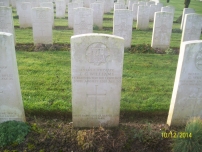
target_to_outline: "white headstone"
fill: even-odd
[[[66,4],[67,7],[68,3],[70,3],[70,0],[65,0]]]
[[[3,5],[2,6],[10,7],[9,6],[9,0],[0,0],[0,1]]]
[[[120,103],[122,80],[123,63],[124,51],[124,42],[123,38],[115,36],[104,34],[82,34],[84,35],[72,36],[71,39],[71,63],[72,85],[72,109],[73,123],[74,127],[97,127],[101,126],[108,127],[113,127],[118,126],[119,122],[120,108]]]
[[[104,0],[104,13],[109,13],[111,10],[111,6],[110,3],[111,5],[111,0]]]
[[[93,10],[89,8],[79,7],[80,8],[75,8],[74,11],[74,28],[73,26],[74,31],[74,35],[83,34],[89,33],[93,33]]]
[[[139,4],[135,3],[134,3],[132,7],[133,16],[133,20],[136,21],[137,21],[137,13]]]
[[[180,49],[180,53],[179,55],[177,68],[174,85],[172,96],[167,123],[170,126],[174,126],[185,125],[189,118],[194,117],[202,117],[202,64],[202,41],[196,40],[194,41],[190,41],[182,42]]]
[[[151,47],[153,48],[157,48],[165,50],[170,47],[170,40],[172,31],[173,19],[173,13],[165,12],[156,12],[155,15],[154,19],[154,23],[152,37]]]
[[[156,4],[155,3],[154,1],[153,1],[146,2],[146,5],[149,6],[152,4]]]
[[[56,0],[56,4],[55,2],[56,6],[56,17],[60,18],[65,17],[66,5],[66,4],[65,0]]]
[[[90,6],[91,0],[83,0],[83,7],[85,7],[89,8]]]
[[[181,23],[181,25],[180,29],[183,30],[184,19],[185,15],[191,13],[195,13],[195,10],[191,8],[184,8],[183,11]]]
[[[32,21],[33,33],[34,45],[41,44],[52,44],[52,17],[51,13],[52,13],[50,8],[42,7],[34,7],[36,8],[32,8]]]
[[[69,3],[68,6],[68,26],[69,28],[73,28],[74,22],[74,8],[80,7],[79,6],[79,4],[77,3]]]
[[[90,7],[93,11],[93,24],[97,26],[101,29],[103,25],[103,7],[102,3],[91,3]]]
[[[31,11],[31,3],[29,2],[22,2],[19,7],[19,23],[21,28],[33,27],[32,26]]]
[[[163,6],[163,4],[161,3],[156,3],[156,11],[155,9],[156,12],[161,11],[161,9]]]
[[[78,3],[79,6],[77,7],[83,7],[84,5],[84,4],[83,0],[72,0],[72,3]]]
[[[153,21],[154,19],[154,13],[155,15],[157,5],[153,4],[152,3],[149,7],[149,21]]]
[[[125,0],[117,0],[117,3],[121,3],[125,5]]]
[[[188,14],[186,14],[185,17],[184,21],[184,25],[183,29],[182,34],[181,42],[195,40],[200,40],[202,25],[202,16],[198,14],[192,13]]]
[[[140,1],[137,3],[140,5],[146,5],[146,2]]]
[[[31,1],[32,5],[32,7],[40,7],[40,1],[42,0],[25,0],[26,2]]]
[[[174,14],[175,10],[175,8],[171,6],[165,6],[167,7],[162,7],[161,10],[161,12],[169,12]]]
[[[144,5],[140,5],[139,7],[138,5],[137,19],[137,23],[136,28],[142,30],[148,29],[149,25],[149,6]]]
[[[16,8],[16,0],[10,0],[11,4],[13,8]]]
[[[0,32],[5,32],[13,34],[14,41],[15,43],[15,33],[13,21],[12,10],[10,7],[2,7],[4,6],[0,7]]]
[[[23,105],[21,92],[17,65],[13,35],[9,33],[0,32],[0,85],[0,123],[7,121],[13,120],[20,121],[25,121],[25,117]]]
[[[129,0],[128,7],[129,10],[132,10],[132,7],[134,3],[138,3],[138,0]]]
[[[119,36],[124,38],[124,47],[126,48],[130,48],[131,46],[132,33],[133,17],[132,11],[125,9],[119,9],[118,11],[118,9],[114,11],[114,14],[113,19],[114,17],[113,24],[113,35]]]
[[[47,7],[51,9],[52,15],[52,26],[54,26],[54,7],[52,2],[42,2],[41,4],[40,2],[40,7]]]
[[[122,3],[114,3],[114,10],[119,9],[126,9],[126,5]]]

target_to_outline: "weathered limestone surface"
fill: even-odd
[[[201,117],[202,119],[202,41],[197,40],[195,41],[190,41],[182,42],[180,49],[180,53],[179,55],[177,68],[174,85],[170,107],[168,116],[167,123],[170,126],[176,126],[185,125],[188,119],[192,117]]]
[[[1,6],[9,7],[9,0],[0,0],[0,1],[3,5]]]
[[[152,37],[151,47],[154,48],[159,48],[165,50],[170,47],[170,40],[172,31],[173,19],[173,13],[165,12],[156,12],[155,15],[154,19],[154,23]]]
[[[13,22],[12,9],[9,7],[2,7],[4,6],[0,7],[0,32],[5,32],[13,34],[14,41],[15,43],[15,34]]]
[[[136,28],[139,29],[143,30],[148,29],[149,25],[149,6],[144,5],[140,5],[141,6],[138,6],[137,21],[137,23]]]
[[[51,15],[52,13],[50,8],[40,7],[34,7],[36,8],[32,8],[32,23],[33,33],[34,45],[41,44],[52,44],[52,15]]]
[[[133,16],[133,20],[136,21],[137,21],[137,13],[139,4],[135,3],[134,3],[132,7]]]
[[[191,13],[195,13],[195,10],[191,8],[184,8],[183,11],[181,23],[181,25],[180,29],[183,30],[184,22],[185,15]]]
[[[72,85],[72,109],[73,123],[74,127],[100,127],[98,126],[113,127],[118,126],[119,122],[120,108],[120,103],[122,80],[123,63],[124,49],[124,42],[123,38],[115,36],[103,34],[82,34],[84,35],[71,36],[71,63]]]
[[[93,10],[89,8],[79,7],[80,8],[75,8],[74,11],[74,35],[83,34],[89,33],[93,33]]]
[[[185,15],[184,26],[182,33],[182,35],[181,42],[195,40],[200,40],[202,25],[202,16],[198,14],[192,13]]]
[[[52,26],[54,26],[54,7],[52,2],[42,2],[41,4],[40,2],[40,7],[47,7],[51,9],[52,21]]]
[[[69,28],[73,28],[74,22],[74,8],[75,8],[79,7],[79,3],[68,3],[68,26]]]
[[[17,65],[15,50],[13,35],[9,33],[0,32],[0,123],[11,120],[21,121],[25,121],[25,117],[23,105],[21,92],[19,79]]]
[[[32,7],[30,2],[22,2],[19,7],[19,23],[21,28],[33,27],[32,26],[31,11],[31,9]]]
[[[119,9],[126,9],[126,5],[122,3],[114,3],[114,10]]]
[[[120,10],[116,10],[114,11],[113,30],[113,35],[119,36],[124,38],[124,47],[126,48],[130,48],[131,46],[132,33],[133,17],[132,11],[125,9],[118,9]]]
[[[60,18],[65,17],[66,5],[66,4],[65,0],[56,0],[56,4],[55,2],[56,6],[56,17]]]
[[[93,11],[93,24],[97,26],[101,29],[102,29],[103,25],[103,15],[104,11],[103,13],[103,7],[102,3],[91,3],[90,7]]]

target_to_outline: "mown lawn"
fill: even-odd
[[[70,66],[71,62],[70,57],[70,50],[62,51],[57,49],[53,51],[31,52],[23,51],[18,46],[17,53],[17,58],[20,80],[22,93],[25,109],[28,112],[39,112],[43,111],[52,112],[71,112],[71,79]],[[177,65],[178,55],[142,54],[132,54],[125,50],[123,75],[123,79],[121,99],[121,111],[161,111],[168,112],[175,75]],[[67,27],[67,14],[65,18],[57,19],[55,17],[55,26],[53,29],[53,43],[62,45],[65,44],[70,45],[70,38],[74,32]],[[33,46],[32,30],[31,28],[21,29],[19,26],[18,17],[14,8],[13,10],[14,21],[17,45],[26,44],[29,46]],[[147,31],[135,30],[136,23],[134,20],[132,39],[132,48],[139,44],[149,44],[150,46],[152,35],[152,29],[153,23],[150,21],[149,28]],[[99,33],[112,34],[113,22],[113,12],[104,15],[103,30],[94,29],[94,33]],[[181,36],[180,23],[173,22],[173,32],[171,37],[170,48],[179,48]],[[181,15],[184,5],[182,0],[177,1],[171,0],[169,4],[175,6],[175,14],[174,21]],[[202,13],[202,2],[196,1],[191,1],[190,7],[195,9],[197,13]],[[162,3],[167,4],[165,0],[161,0]]]

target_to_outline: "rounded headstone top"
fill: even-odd
[[[116,38],[122,40],[123,40],[125,39],[119,36],[112,35],[106,34],[94,33],[90,33],[88,34],[83,34],[72,36],[71,39],[73,39],[81,37],[86,37],[99,36],[112,38]]]
[[[13,34],[5,32],[0,32],[0,35],[4,35],[9,36],[13,35]]]

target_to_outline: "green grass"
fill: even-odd
[[[17,58],[22,94],[24,105],[26,111],[48,111],[71,112],[71,86],[70,51],[31,52],[17,51]],[[178,56],[174,55],[141,54],[135,54],[125,53],[124,61],[123,80],[121,102],[121,111],[149,111],[168,110],[171,96],[174,79],[177,60]]]
[[[71,83],[70,54],[69,50],[65,51],[57,50],[58,51],[36,52],[25,52],[19,49],[17,51],[17,57],[20,80],[23,100],[24,102],[25,111],[37,113],[44,112],[71,112]],[[178,57],[177,55],[138,54],[131,54],[126,51],[124,58],[123,81],[121,99],[121,111],[161,111],[168,112],[170,101],[173,87],[176,69]],[[70,44],[70,38],[73,34],[73,31],[67,28],[67,14],[65,18],[59,19],[55,18],[55,26],[53,29],[53,40],[54,44]],[[15,9],[13,9],[14,23],[15,27],[16,39],[17,44],[33,44],[32,28],[20,29],[19,26],[18,17]],[[137,30],[135,29],[136,23],[134,20],[132,38],[132,46],[139,44],[151,44],[153,22],[149,22],[149,29],[145,31]],[[103,30],[94,30],[94,33],[99,33],[112,34],[113,20],[113,13],[104,14]],[[173,31],[171,38],[170,47],[179,48],[181,38],[180,23],[173,23]],[[170,0],[169,5],[175,6],[175,20],[182,14],[183,6],[184,8],[183,0]],[[191,1],[190,8],[194,8],[197,13],[202,13],[202,2],[196,1]],[[166,4],[166,0],[162,0],[160,1]]]

